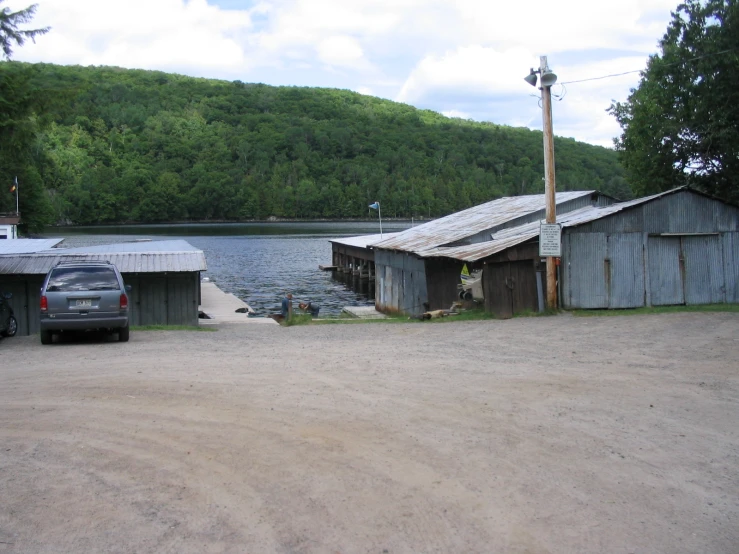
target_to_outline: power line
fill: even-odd
[[[728,49],[714,53],[702,55],[686,60],[664,64],[664,66],[672,66],[691,62],[713,56],[717,56],[733,52],[739,50],[739,47]],[[637,70],[633,70],[625,72],[578,80],[571,81],[560,83],[560,84],[564,85],[604,79],[621,76],[634,73],[639,73],[646,70],[642,69]]]
[[[603,76],[571,81],[560,83],[560,84],[564,85],[576,83],[580,83],[590,81],[598,80],[615,77],[643,71],[644,70],[634,70],[621,73],[605,75]]]

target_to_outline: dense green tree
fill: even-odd
[[[347,91],[311,88],[275,87],[192,78],[158,72],[102,67],[90,68],[18,64],[17,71],[38,76],[48,90],[65,91],[67,100],[49,107],[53,124],[39,134],[40,173],[59,222],[84,223],[250,220],[272,218],[368,218],[367,205],[378,199],[388,217],[436,217],[508,194],[540,192],[543,160],[541,133],[525,129],[448,119],[436,113]],[[623,173],[614,151],[557,137],[557,186],[562,190],[604,188],[614,182],[623,193]],[[0,81],[11,68],[0,63]],[[30,155],[20,156],[30,164]]]
[[[39,231],[54,218],[54,209],[44,186],[40,170],[46,162],[43,145],[37,140],[37,133],[46,122],[44,114],[52,96],[38,81],[36,72],[6,61],[0,63],[4,66],[0,83],[0,210],[15,210],[15,199],[10,192],[11,183],[19,182],[18,191],[19,208],[22,214],[22,228],[26,231]],[[28,30],[18,27],[31,21],[37,7],[35,4],[14,13],[7,7],[0,8],[0,44],[3,59],[10,60],[14,46],[23,46],[26,40],[45,34],[50,28]]]
[[[728,200],[739,201],[739,104],[735,101],[739,86],[739,3],[733,0],[688,0],[678,7],[660,44],[660,53],[650,57],[638,87],[632,91],[626,102],[612,104],[611,111],[624,131],[615,143],[634,191],[638,194],[654,193],[687,183]]]

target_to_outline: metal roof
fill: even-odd
[[[492,239],[486,242],[455,247],[438,247],[415,253],[419,256],[424,258],[433,257],[443,257],[456,259],[467,262],[477,261],[516,245],[527,241],[539,235],[540,222],[536,221],[517,227],[502,230],[492,235]],[[682,187],[658,194],[604,207],[589,206],[557,216],[557,223],[561,224],[563,228],[581,225],[619,212],[637,205],[644,204],[657,198],[685,189]]]
[[[399,233],[394,237],[372,245],[377,248],[406,251],[418,253],[458,241],[528,214],[545,209],[545,194],[501,198],[446,216]],[[596,191],[581,191],[561,192],[556,194],[556,203],[558,204],[589,195]]]
[[[185,272],[205,271],[207,267],[204,253],[183,240],[125,243],[63,249],[59,248],[38,253],[9,256],[0,256],[0,274],[45,274],[60,261],[109,261],[117,266],[122,273]]]
[[[69,248],[64,248],[65,252],[84,253],[109,253],[113,252],[120,253],[153,252],[198,252],[200,250],[184,240],[177,239],[171,240],[163,240],[159,241],[145,240],[98,245]]]
[[[0,240],[0,255],[32,253],[50,249],[63,241],[63,238],[33,239],[16,239]]]
[[[375,244],[382,240],[386,240],[399,234],[399,232],[392,233],[388,233],[369,235],[364,235],[352,237],[330,239],[329,242],[354,247],[366,248]]]

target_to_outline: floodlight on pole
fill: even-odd
[[[532,67],[529,74],[523,79],[532,86],[537,86],[537,79],[541,91],[543,119],[543,137],[545,176],[546,224],[556,224],[556,196],[555,171],[551,98],[551,87],[557,82],[557,75],[548,68],[547,56],[540,56],[540,67],[535,71]],[[547,290],[546,289],[547,309],[557,309],[556,268],[555,258],[547,255],[546,262]]]
[[[381,210],[379,201],[375,201],[374,203],[368,206],[370,209],[374,209],[378,211],[378,216],[379,220],[380,230],[381,240],[383,236],[382,228],[381,215]]]

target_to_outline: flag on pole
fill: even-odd
[[[374,202],[373,204],[369,205],[369,208],[377,210],[379,209],[379,202]]]

